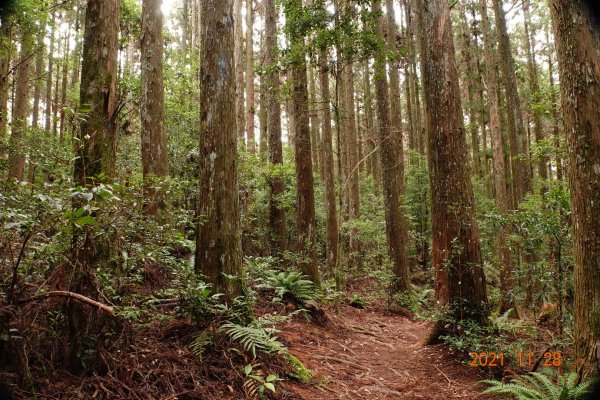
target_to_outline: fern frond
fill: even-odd
[[[266,328],[251,325],[245,326],[233,323],[226,323],[220,327],[229,335],[231,339],[240,344],[245,351],[251,353],[255,359],[257,352],[261,351],[265,353],[281,352],[285,350],[283,344],[278,341],[276,336],[274,336],[275,329],[271,328]]]
[[[193,353],[201,360],[202,360],[205,351],[207,347],[213,343],[213,336],[210,332],[204,331],[199,331],[195,336],[193,340],[189,346]]]

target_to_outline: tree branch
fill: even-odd
[[[65,291],[49,291],[51,292],[44,293],[25,299],[19,300],[16,304],[22,304],[45,299],[49,297],[63,297],[67,298],[95,307],[104,311],[109,314],[114,316],[115,314],[114,308],[98,302],[82,295],[77,293]]]

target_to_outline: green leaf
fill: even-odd
[[[269,374],[266,378],[266,382],[272,382],[276,380],[277,380],[277,376],[272,374]]]
[[[87,215],[89,216],[84,216],[76,219],[74,222],[74,223],[80,227],[82,227],[88,225],[96,225],[96,223],[95,219],[91,216]]]
[[[245,375],[249,375],[253,368],[251,364],[249,364],[245,366],[244,371]]]
[[[275,393],[275,387],[272,383],[268,382],[264,384],[265,388],[269,389],[270,390],[274,393]]]

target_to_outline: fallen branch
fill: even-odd
[[[452,383],[451,379],[439,368],[435,365],[433,366],[445,377],[448,382],[448,387],[450,387]]]
[[[63,297],[67,298],[95,307],[104,311],[111,315],[115,315],[114,308],[101,303],[77,293],[65,291],[52,291],[44,293],[25,299],[19,300],[16,304],[22,304],[45,299],[49,297]]]

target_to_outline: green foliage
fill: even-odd
[[[243,350],[251,354],[255,359],[258,352],[269,353],[286,353],[286,348],[277,339],[275,335],[277,331],[275,328],[264,326],[271,322],[259,319],[247,325],[243,325],[230,322],[221,325],[221,329],[234,341],[238,343],[242,346]]]
[[[259,365],[247,364],[244,368],[244,374],[247,378],[243,385],[248,395],[254,398],[265,398],[265,391],[268,390],[276,394],[276,384],[282,380],[272,373],[265,376],[265,374],[261,369],[257,368]]]
[[[564,375],[559,375],[556,380],[552,380],[551,372],[533,372],[527,375],[517,377],[513,379],[508,383],[495,380],[484,380],[483,383],[490,385],[483,393],[488,394],[500,395],[504,397],[511,397],[518,400],[534,399],[545,400],[572,400],[583,399],[587,393],[590,386],[591,382],[578,383],[578,377],[577,373],[572,373]]]
[[[316,288],[313,282],[305,275],[299,272],[291,271],[269,271],[266,276],[262,279],[262,283],[258,286],[268,288],[275,290],[276,295],[272,301],[279,302],[286,298],[290,298],[294,301],[313,305],[317,295]]]
[[[285,356],[287,363],[294,368],[294,372],[289,375],[303,383],[307,383],[311,380],[312,376],[312,372],[308,369],[305,366],[298,358],[288,352]]]
[[[212,333],[205,331],[199,331],[194,337],[194,338],[189,346],[195,355],[196,355],[201,361],[207,348],[214,343],[214,339]]]

